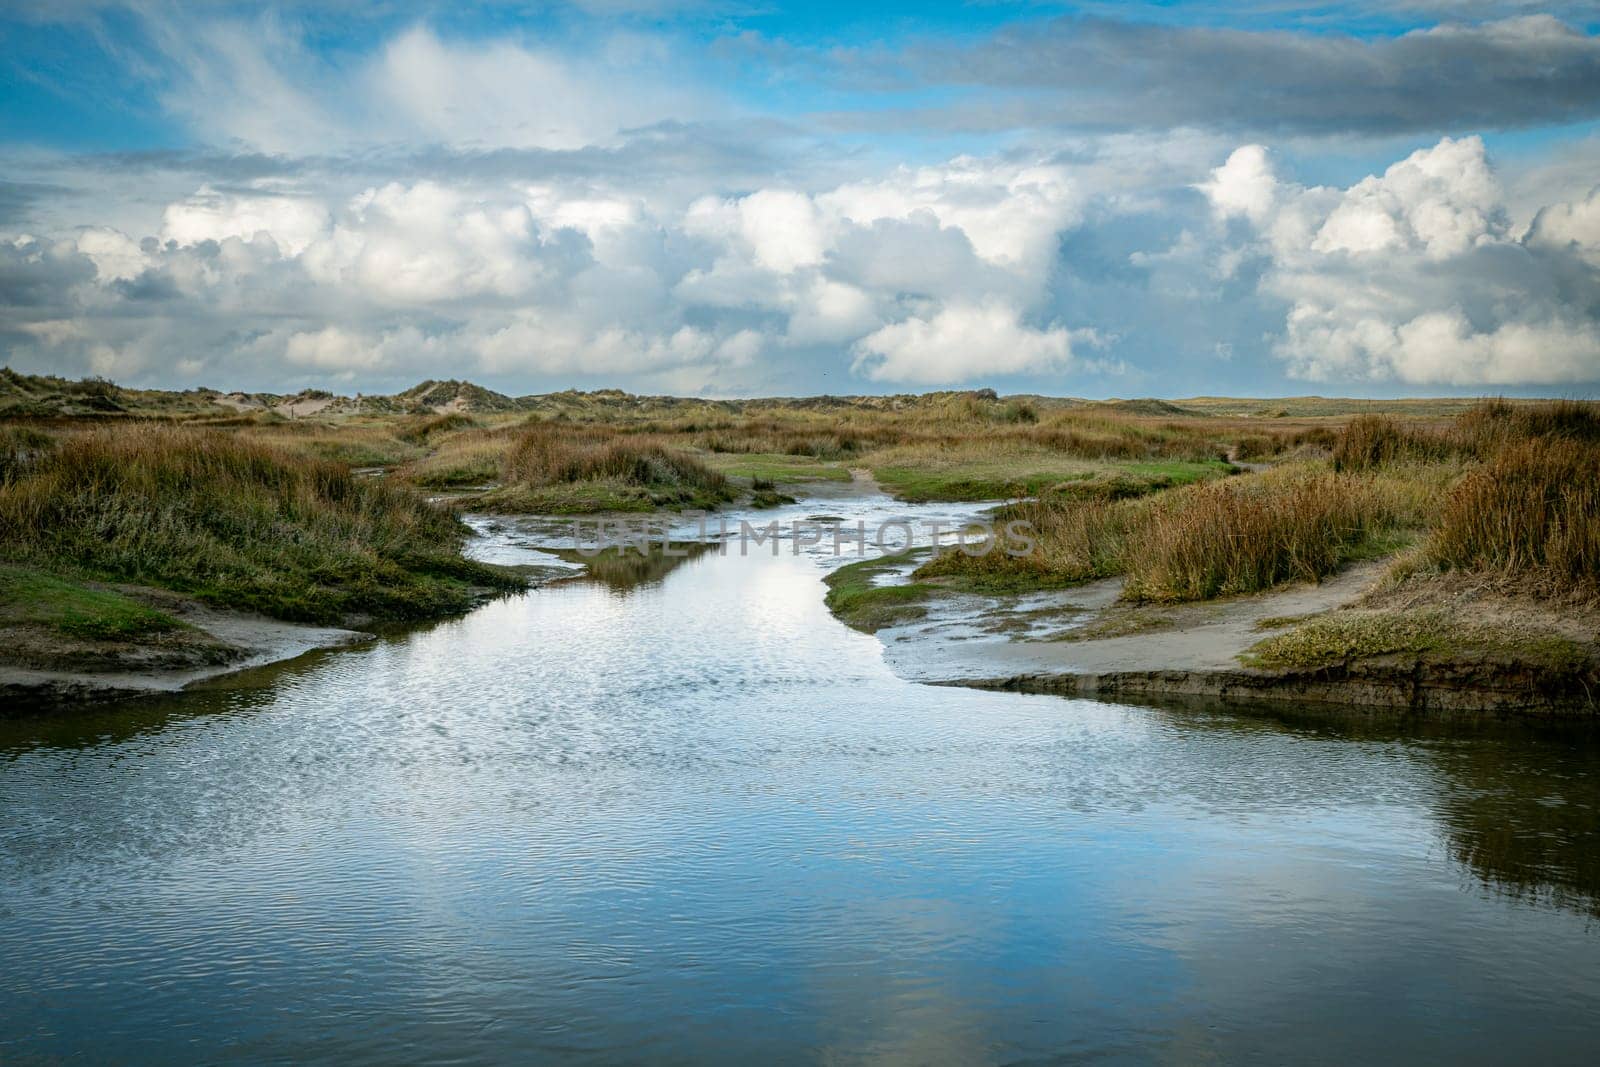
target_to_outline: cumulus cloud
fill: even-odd
[[[915,317],[881,328],[856,343],[856,367],[872,379],[928,385],[964,382],[981,376],[1067,370],[1072,358],[1072,336],[1066,328],[1034,329],[1020,323],[1016,310],[995,301],[981,304],[954,304],[942,308],[930,317]]]
[[[316,199],[269,193],[226,194],[203,185],[197,192],[181,201],[168,205],[163,212],[162,239],[188,245],[208,240],[219,241],[232,237],[249,239],[260,233],[266,233],[290,255],[298,255],[327,231],[330,222],[328,208]]]
[[[340,378],[438,372],[440,363],[471,373],[524,377],[586,374],[710,382],[719,374],[757,374],[762,354],[833,352],[874,381],[927,384],[1073,368],[1068,327],[1024,325],[1042,319],[1060,234],[1078,223],[1082,199],[1067,168],[1042,162],[963,158],[811,191],[779,187],[697,199],[682,207],[603,182],[391,181],[341,196],[278,177],[225,188],[206,184],[164,206],[157,234],[138,236],[103,226],[81,228],[58,248],[39,241],[13,246],[14,291],[41,304],[23,319],[78,321],[82,329],[50,341],[50,360],[134,373],[148,367],[154,337],[188,332],[196,376],[231,367]],[[32,272],[76,279],[70,286],[20,285]],[[42,353],[43,335],[29,335],[31,350]]]
[[[1520,168],[1498,173],[1472,129],[1586,119],[1600,112],[1595,35],[1544,16],[1364,36],[1028,18],[998,32],[805,54],[804,45],[739,38],[711,61],[688,53],[693,34],[641,23],[599,26],[572,15],[464,32],[473,19],[339,16],[336,48],[298,7],[217,4],[185,15],[158,4],[96,24],[106,60],[147,93],[181,150],[9,155],[0,187],[0,342],[17,367],[171,384],[209,383],[290,389],[324,378],[375,389],[423,375],[491,376],[510,388],[612,383],[645,390],[791,391],[978,383],[1055,391],[1202,390],[1237,389],[1280,389],[1285,376],[1373,387],[1562,385],[1600,380],[1595,354],[1600,230],[1593,147],[1577,140],[1559,168],[1524,140]],[[828,93],[784,100],[725,61],[754,46],[828,84]],[[1345,168],[1422,129],[1368,178],[1349,182]],[[1006,131],[976,152],[944,138],[962,127]],[[1338,185],[1300,184],[1285,163],[1342,176]],[[894,138],[836,139],[838,129],[892,125]],[[912,115],[871,91],[907,92],[924,110]]]
[[[1480,138],[1440,141],[1345,189],[1306,188],[1276,177],[1258,145],[1241,148],[1202,186],[1219,215],[1247,214],[1256,227],[1259,254],[1267,260],[1261,288],[1289,304],[1276,352],[1294,376],[1323,381],[1391,381],[1458,386],[1573,383],[1600,380],[1600,307],[1577,295],[1600,284],[1585,256],[1597,245],[1591,198],[1547,207],[1527,234],[1514,233]],[[1241,173],[1250,194],[1240,197]]]

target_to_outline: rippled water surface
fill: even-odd
[[[1157,709],[906,684],[884,668],[876,640],[839,627],[821,606],[827,553],[789,554],[702,555],[631,583],[562,583],[366,647],[315,656],[202,693],[53,720],[0,724],[0,1063],[77,1057],[122,1062],[782,1062],[987,1063],[1105,1058],[1130,1061],[1590,1061],[1600,1040],[1600,751],[1591,732],[1542,728],[1409,729],[1329,723],[1325,716],[1244,717],[1209,708]]]

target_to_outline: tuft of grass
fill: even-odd
[[[426,445],[438,438],[480,427],[478,421],[470,416],[462,413],[450,413],[431,417],[423,417],[398,432],[397,437],[402,440],[417,445]]]
[[[159,586],[191,594],[211,602],[297,620],[333,622],[352,615],[398,618],[426,617],[463,609],[472,603],[471,587],[512,588],[522,583],[496,569],[466,560],[459,553],[468,531],[459,520],[402,488],[355,476],[342,465],[297,455],[214,430],[125,425],[71,434],[19,480],[0,486],[0,559],[54,571],[74,569],[93,577]]]
[[[1504,446],[1488,464],[1464,477],[1446,502],[1426,551],[1429,560],[1440,567],[1487,573],[1509,582],[1530,583],[1549,593],[1600,595],[1600,443],[1576,439],[1539,437]]]
[[[1364,415],[1351,420],[1337,439],[1333,448],[1334,470],[1342,472],[1366,471],[1399,461],[1436,461],[1450,458],[1458,452],[1457,442],[1442,429],[1417,427],[1386,415]]]
[[[826,605],[835,616],[854,629],[869,633],[916,619],[926,615],[925,602],[936,588],[921,582],[883,585],[877,583],[877,579],[906,565],[921,555],[922,550],[914,550],[840,566],[826,576]]]
[[[454,488],[489,485],[499,480],[503,460],[511,441],[504,433],[468,431],[450,437],[432,454],[407,465],[396,472],[396,477],[411,484],[431,488]]]
[[[517,436],[503,459],[501,473],[505,488],[482,499],[487,506],[563,514],[611,510],[648,510],[661,507],[712,508],[736,495],[726,477],[685,452],[648,440],[538,425]]]
[[[1140,501],[1072,501],[1057,499],[1013,503],[995,512],[995,540],[982,555],[950,547],[936,555],[915,572],[916,579],[954,578],[976,591],[1001,593],[1060,587],[1123,574],[1125,567],[1125,550],[1127,535],[1143,516],[1148,505]]]
[[[1156,501],[1146,519],[1130,535],[1126,548],[1127,581],[1123,595],[1135,600],[1181,601],[1257,592],[1288,581],[1316,581],[1336,571],[1368,537],[1393,523],[1368,485],[1354,477],[1314,470],[1281,468],[1257,476],[1186,488]]]
[[[0,565],[0,625],[41,625],[61,634],[82,639],[127,641],[184,628],[185,624],[166,614],[118,592],[94,587],[29,568]]]

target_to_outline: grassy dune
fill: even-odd
[[[513,437],[499,466],[503,487],[478,499],[478,503],[491,509],[559,514],[609,510],[646,511],[664,507],[712,508],[735,496],[727,478],[686,452],[649,439],[538,425]]]
[[[353,475],[340,463],[310,458],[220,431],[140,425],[69,432],[47,447],[9,451],[7,474],[0,488],[0,561],[61,574],[164,587],[224,606],[254,609],[285,619],[332,622],[354,615],[412,619],[457,610],[470,604],[472,586],[507,587],[516,583],[500,572],[460,557],[465,530],[458,520],[403,489]]]

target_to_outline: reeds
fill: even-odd
[[[1428,557],[1442,568],[1484,572],[1507,582],[1527,584],[1546,594],[1600,594],[1600,444],[1583,439],[1540,436],[1505,445],[1487,465],[1466,475],[1447,500],[1427,549]]]
[[[470,584],[504,587],[513,583],[498,571],[463,559],[459,552],[466,530],[458,520],[402,488],[354,475],[343,465],[295,454],[218,431],[135,425],[75,432],[35,459],[22,476],[0,486],[0,555],[14,561],[101,578],[151,584],[186,592],[226,606],[253,609],[284,618],[331,622],[355,613],[387,617],[422,617],[467,606]]]
[[[1256,592],[1284,582],[1320,580],[1337,569],[1353,548],[1390,521],[1370,487],[1355,477],[1317,470],[1290,471],[1185,487],[1155,501],[1142,523],[1130,534],[1126,548],[1126,598],[1139,600],[1180,601]]]

